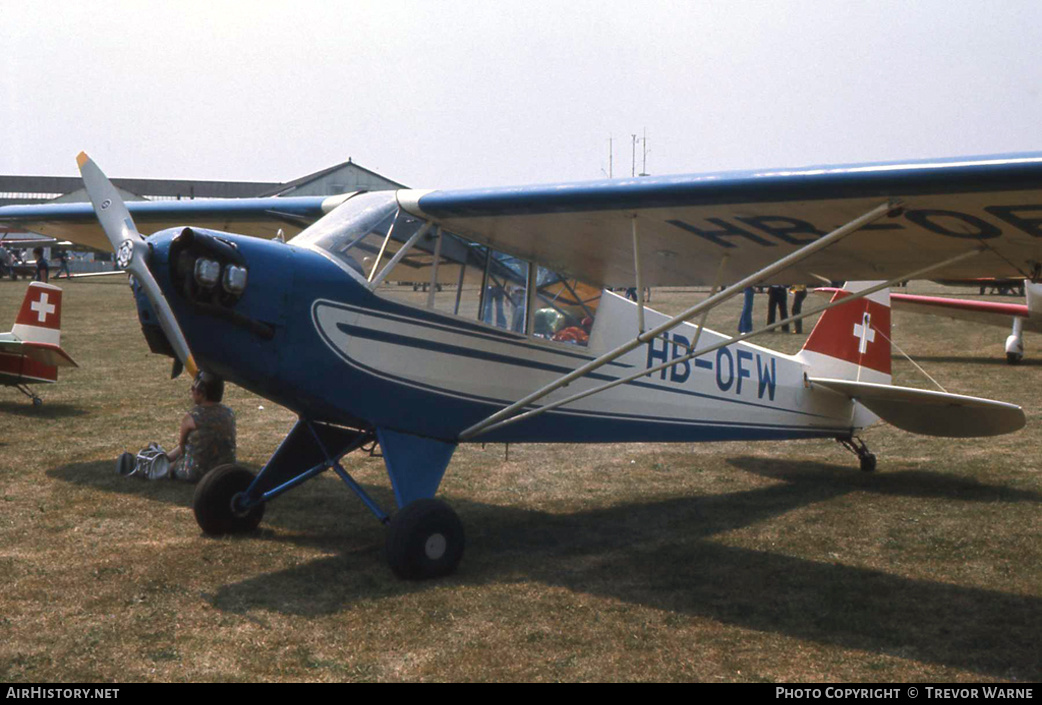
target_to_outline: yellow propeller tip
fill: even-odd
[[[83,167],[90,159],[85,152],[81,151],[77,156],[76,160],[79,167]]]

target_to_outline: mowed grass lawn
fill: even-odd
[[[14,390],[0,388],[0,680],[5,682],[194,681],[1035,681],[1042,679],[1042,547],[1040,543],[1042,338],[1028,334],[1025,364],[1009,368],[1002,357],[1006,330],[896,313],[894,339],[949,390],[1023,404],[1029,425],[1017,434],[994,439],[956,440],[915,437],[879,424],[864,435],[880,462],[876,474],[862,474],[854,457],[830,441],[740,444],[523,445],[464,446],[458,451],[440,491],[466,524],[468,548],[458,573],[448,579],[412,584],[395,579],[382,559],[383,529],[335,476],[323,476],[273,502],[257,534],[213,540],[202,535],[191,512],[192,486],[121,479],[112,469],[116,453],[157,440],[169,446],[188,403],[188,379],[169,380],[170,360],[148,354],[125,281],[120,277],[65,283],[63,344],[81,366],[39,391],[46,401],[38,410]],[[261,467],[295,420],[292,414],[235,387],[226,396],[238,415],[240,460]],[[348,456],[345,467],[386,507],[393,503],[380,458]],[[0,325],[12,322],[26,283],[1,281]],[[704,292],[655,290],[652,306],[674,312]],[[712,314],[709,325],[732,332],[741,302],[736,299]],[[793,353],[805,336],[776,334],[756,342]],[[930,387],[910,363],[895,362],[896,382]],[[976,294],[913,282],[912,293]],[[764,319],[767,296],[758,296],[756,319]]]

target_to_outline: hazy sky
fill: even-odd
[[[286,181],[350,158],[406,185],[428,188],[593,179],[608,175],[609,136],[615,139],[614,175],[631,173],[631,134],[647,132],[647,171],[658,174],[1042,150],[1042,2],[945,0],[640,2],[534,1],[435,1],[151,2],[0,1],[0,173],[76,175],[74,156],[84,149],[112,176]]]

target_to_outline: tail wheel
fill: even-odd
[[[242,505],[246,491],[254,479],[254,474],[242,466],[236,465],[222,465],[206,474],[196,487],[193,504],[194,514],[199,526],[206,534],[216,536],[235,533],[243,533],[251,531],[257,527],[263,517],[265,505],[261,503],[243,510]]]
[[[392,570],[400,579],[419,580],[446,576],[455,571],[462,557],[464,548],[464,533],[462,523],[456,513],[444,502],[434,499],[421,499],[408,504],[393,517],[388,528],[386,546],[386,556]]]
[[[877,465],[877,460],[875,454],[869,452],[860,457],[860,469],[864,472],[875,472]]]

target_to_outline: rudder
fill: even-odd
[[[19,339],[26,342],[41,343],[60,347],[61,310],[62,291],[59,287],[41,282],[31,282],[27,290],[22,305],[11,332]]]
[[[857,300],[826,310],[819,319],[798,356],[808,365],[815,376],[887,384],[891,383],[891,315],[889,289],[884,289]],[[879,282],[849,282],[833,294],[832,301],[836,301],[873,286]]]

